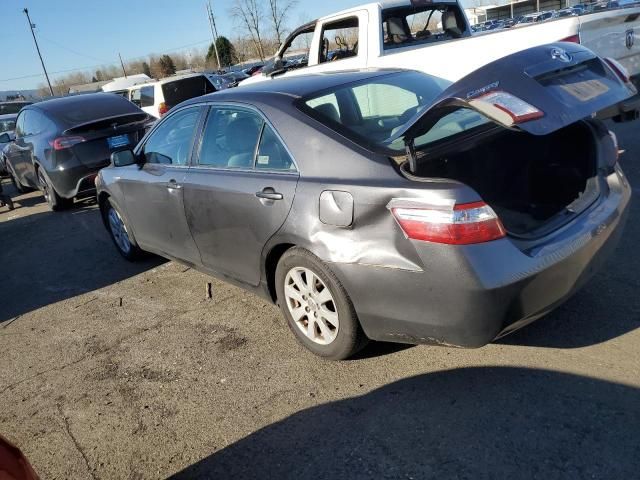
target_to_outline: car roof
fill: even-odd
[[[74,109],[85,109],[90,107],[97,118],[101,118],[103,112],[112,110],[114,105],[117,104],[122,107],[122,113],[128,113],[127,110],[131,113],[137,113],[141,111],[136,106],[120,95],[114,93],[101,92],[79,95],[75,95],[51,99],[29,105],[24,108],[35,110],[39,110],[48,114],[57,119],[65,119],[66,113]]]
[[[326,73],[319,73],[286,77],[254,83],[236,88],[224,90],[185,101],[183,105],[198,103],[204,100],[209,101],[243,101],[248,94],[267,95],[279,95],[293,100],[307,96],[317,92],[364,80],[409,71],[400,69],[363,69],[361,70],[349,70]]]
[[[18,115],[17,113],[15,114],[4,114],[0,115],[0,120],[9,120],[16,119]]]

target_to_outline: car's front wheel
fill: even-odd
[[[134,261],[138,259],[142,256],[143,252],[137,245],[132,235],[126,225],[121,214],[109,199],[104,212],[106,223],[111,237],[120,254],[126,259],[130,261]]]
[[[38,181],[44,197],[49,207],[53,211],[58,211],[66,209],[73,205],[73,199],[69,199],[62,197],[58,194],[45,173],[40,167],[38,170]]]
[[[336,276],[322,261],[306,250],[296,247],[285,252],[278,264],[276,271],[276,289],[279,305],[292,331],[300,343],[315,354],[333,360],[343,360],[353,355],[366,345],[368,341],[361,327],[352,303],[346,291]]]

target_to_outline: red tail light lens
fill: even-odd
[[[411,239],[437,243],[459,245],[482,243],[505,237],[506,232],[501,222],[491,207],[482,202],[477,202],[457,205],[451,208],[437,206],[424,208],[395,206],[391,202],[390,208],[399,225],[407,237]]]
[[[158,107],[158,109],[160,116],[162,116],[168,112],[170,110],[164,102],[161,102]]]
[[[493,91],[470,101],[470,104],[474,106],[483,113],[485,113],[506,125],[513,125],[540,118],[544,116],[543,112],[521,99],[509,93],[502,91]]]
[[[625,84],[630,82],[630,75],[628,71],[624,66],[614,59],[608,57],[603,59],[607,64]]]
[[[50,144],[53,148],[53,149],[58,151],[70,148],[77,144],[85,142],[87,140],[83,137],[79,136],[68,136],[66,137],[59,137],[50,142]]]
[[[581,42],[579,34],[577,34],[565,38],[559,41],[564,42],[568,42],[580,44]]]

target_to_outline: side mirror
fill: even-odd
[[[278,57],[274,60],[274,70],[279,70],[284,68],[284,63],[282,58]]]
[[[7,133],[4,133],[0,134],[0,143],[3,144],[9,143],[13,140],[11,136]]]
[[[113,152],[111,155],[110,160],[112,165],[116,167],[120,167],[125,166],[136,164],[137,162],[132,150],[121,150],[123,151]]]

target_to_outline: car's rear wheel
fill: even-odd
[[[73,199],[69,199],[62,197],[58,194],[45,173],[40,167],[38,170],[38,179],[42,193],[49,207],[53,211],[60,211],[68,208],[73,205]]]
[[[132,235],[126,225],[121,214],[109,199],[106,206],[105,213],[106,224],[111,237],[120,254],[126,259],[130,261],[134,261],[138,259],[142,256],[143,252],[137,245]]]
[[[278,264],[276,271],[276,289],[278,302],[290,328],[300,343],[315,354],[328,359],[337,360],[345,359],[353,355],[366,345],[368,341],[361,327],[352,303],[346,291],[336,276],[322,261],[306,250],[296,247],[285,252]]]

